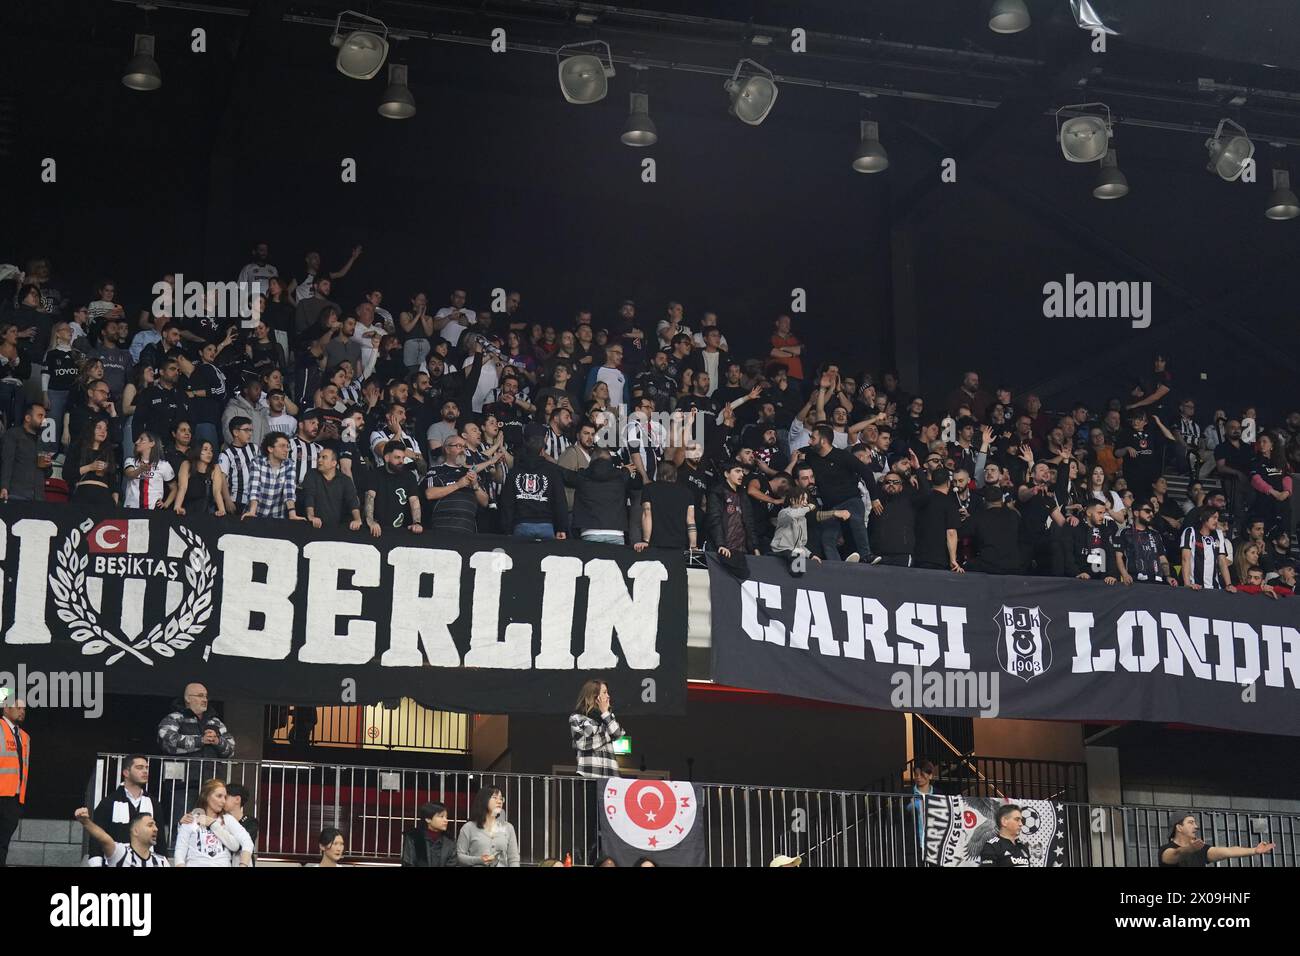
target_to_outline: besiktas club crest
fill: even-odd
[[[153,530],[148,519],[86,520],[71,529],[55,553],[49,584],[59,619],[67,626],[69,638],[79,643],[85,656],[107,655],[106,666],[128,657],[151,666],[155,658],[172,658],[203,633],[212,614],[216,573],[210,553],[201,538],[185,526]],[[150,619],[158,622],[146,631],[144,623]]]
[[[677,846],[691,833],[696,821],[695,790],[691,783],[656,780],[639,780],[615,778],[607,780],[604,792],[604,813],[617,836],[629,845],[647,852],[664,851]]]
[[[1000,636],[996,646],[999,663],[1004,671],[1027,682],[1048,670],[1052,661],[1052,650],[1046,627],[1051,622],[1043,613],[1040,607],[1007,606],[1003,605],[995,618],[999,626]]]

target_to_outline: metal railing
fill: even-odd
[[[252,814],[258,820],[257,849],[260,856],[306,861],[318,858],[316,839],[321,828],[331,825],[345,831],[350,861],[399,862],[403,835],[416,825],[417,807],[426,800],[446,805],[453,833],[465,822],[472,797],[482,785],[503,790],[506,817],[516,829],[524,865],[571,854],[578,864],[594,855],[598,795],[595,781],[577,777],[225,760],[150,757],[150,791],[163,818],[192,804],[202,781],[214,777],[249,788]],[[709,866],[763,867],[776,855],[802,856],[806,866],[923,866],[916,802],[912,795],[698,783]],[[1169,808],[1058,802],[1058,816],[1064,826],[1063,866],[1153,866],[1169,830]],[[1202,838],[1212,845],[1254,845],[1262,840],[1278,844],[1272,854],[1226,861],[1221,866],[1300,866],[1300,814],[1198,808]],[[91,807],[116,787],[120,778],[123,754],[99,754],[87,792]]]

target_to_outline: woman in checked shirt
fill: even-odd
[[[612,713],[612,701],[607,685],[601,681],[593,679],[584,683],[574,710],[569,719],[571,743],[576,755],[577,772],[581,777],[597,778],[575,791],[575,798],[585,801],[587,831],[584,843],[587,864],[592,865],[600,858],[599,827],[601,800],[599,778],[620,776],[617,757],[613,749],[614,741],[624,736],[624,732]]]

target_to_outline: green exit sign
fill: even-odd
[[[628,755],[632,753],[632,742],[630,736],[624,736],[613,741],[613,753],[620,755]]]

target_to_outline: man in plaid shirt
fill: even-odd
[[[294,506],[297,492],[296,470],[290,458],[290,445],[287,437],[283,433],[271,432],[266,435],[262,442],[263,456],[252,462],[248,508],[242,518],[259,517],[299,520]]]

